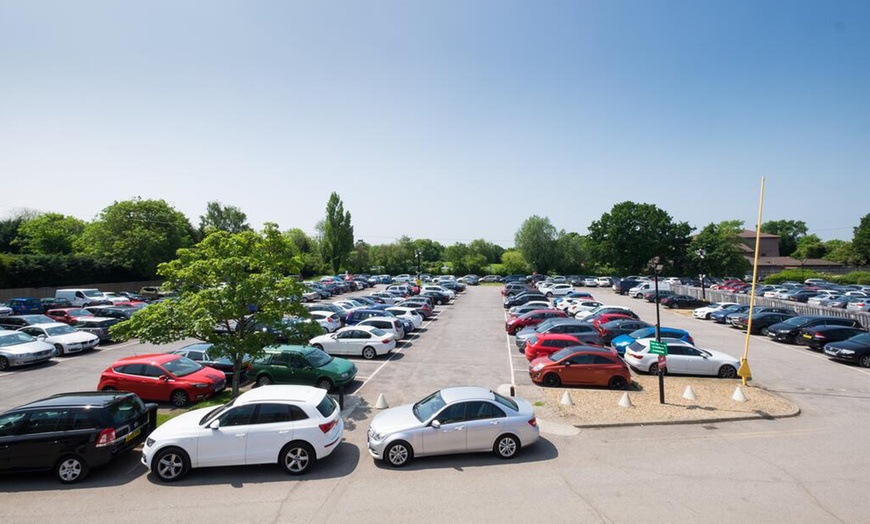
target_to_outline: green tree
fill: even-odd
[[[109,263],[129,268],[142,277],[153,277],[159,263],[174,259],[178,248],[191,246],[194,230],[186,217],[163,200],[144,200],[137,198],[132,200],[116,202],[104,209],[97,220],[87,225],[84,232],[75,244],[76,250],[105,260]]]
[[[511,249],[504,252],[502,256],[502,266],[505,274],[527,274],[530,270],[528,264],[520,251]]]
[[[111,328],[112,336],[121,339],[136,337],[148,343],[165,344],[187,338],[195,338],[214,344],[214,350],[230,358],[234,364],[233,397],[238,395],[240,370],[246,354],[256,358],[264,354],[264,348],[277,343],[279,334],[289,338],[292,343],[304,343],[320,331],[319,325],[309,322],[299,322],[288,327],[285,315],[307,316],[307,311],[299,302],[302,290],[296,279],[287,275],[298,273],[298,260],[293,255],[293,246],[274,224],[267,224],[263,232],[244,231],[234,234],[223,231],[213,232],[194,247],[178,249],[178,259],[160,264],[157,273],[166,278],[167,286],[177,292],[178,298],[153,304],[137,312],[129,321],[117,324]],[[223,334],[216,333],[215,326],[222,328]]]
[[[348,263],[350,270],[354,273],[366,273],[370,271],[372,266],[371,246],[363,240],[358,240],[354,245],[354,250],[350,253]]]
[[[854,234],[852,242],[852,249],[855,256],[855,261],[860,265],[866,265],[870,264],[870,214],[866,214],[860,221],[859,225],[854,228]]]
[[[824,242],[825,250],[825,254],[822,258],[832,261],[848,265],[853,265],[857,264],[856,259],[851,242],[837,239],[835,239]]]
[[[651,204],[642,204],[626,201],[615,205],[610,212],[603,214],[601,218],[590,225],[587,237],[587,244],[590,254],[599,266],[611,267],[621,274],[635,273],[646,271],[649,260],[656,256],[665,261],[665,272],[673,271],[675,261],[680,260],[684,255],[689,244],[692,228],[685,222],[674,222],[668,213]]]
[[[15,242],[18,235],[18,230],[21,224],[40,215],[40,212],[32,209],[22,208],[12,210],[4,219],[0,220],[0,253],[18,254],[21,250],[21,245]]]
[[[807,234],[808,230],[806,223],[802,221],[788,220],[776,220],[762,223],[761,230],[764,233],[779,235],[779,251],[781,256],[791,256],[798,247],[798,241],[800,237]]]
[[[582,272],[585,265],[586,239],[585,237],[575,232],[565,232],[563,229],[558,235],[556,248],[559,255],[558,262],[555,269],[562,274],[576,274]]]
[[[520,251],[525,261],[538,273],[545,274],[555,267],[558,263],[557,240],[557,231],[548,218],[534,215],[524,221],[515,235],[515,248]]]
[[[802,260],[823,258],[826,253],[826,246],[816,234],[809,234],[803,236],[798,239],[797,246],[792,255],[795,258]]]
[[[326,216],[322,226],[322,232],[321,247],[324,261],[330,265],[334,274],[337,274],[352,250],[354,245],[354,235],[350,212],[344,210],[343,203],[335,191],[330,196],[326,209]]]
[[[35,254],[72,254],[75,241],[84,233],[86,225],[84,221],[77,218],[56,213],[46,213],[22,222],[18,229],[18,236],[13,242],[20,245],[22,253]]]
[[[736,220],[707,224],[695,237],[687,249],[694,261],[693,272],[711,275],[743,275],[751,270],[751,264],[743,254],[739,233],[743,231],[743,222]],[[700,250],[704,251],[703,259],[696,254]]]
[[[491,264],[495,264],[500,262],[505,249],[495,244],[482,239],[475,239],[468,245],[469,249],[472,253],[482,255],[486,258],[487,263]]]
[[[217,201],[212,201],[207,203],[206,211],[205,215],[200,215],[200,220],[199,229],[203,237],[215,230],[236,233],[251,229],[247,222],[247,215],[237,207],[228,205],[226,206]]]

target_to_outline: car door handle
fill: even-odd
[[[278,434],[286,434],[290,433],[290,430],[283,430],[278,432],[280,433]]]
[[[464,430],[464,426],[460,426],[455,428],[456,431],[460,431]]]
[[[235,438],[241,438],[246,437],[246,434],[237,434],[236,433]]]
[[[491,421],[490,424],[493,425],[499,425],[499,421]]]

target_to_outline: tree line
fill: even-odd
[[[664,273],[679,275],[706,274],[747,274],[749,267],[738,236],[744,229],[743,221],[735,220],[711,223],[698,229],[685,222],[677,222],[665,211],[652,204],[620,202],[588,226],[588,234],[556,229],[547,217],[531,216],[515,232],[514,245],[507,248],[482,239],[445,245],[430,239],[404,236],[390,243],[372,244],[354,237],[352,217],[335,191],[326,204],[324,217],[317,224],[313,235],[295,227],[280,232],[288,242],[302,277],[342,273],[411,273],[494,274],[541,273],[615,275],[646,272],[648,260],[658,255],[665,263]],[[192,248],[216,231],[235,234],[253,230],[241,208],[209,201],[197,225],[164,201],[137,198],[111,203],[92,222],[57,213],[41,213],[26,209],[16,210],[0,221],[0,287],[50,286],[95,281],[147,280],[156,277],[158,265],[175,259],[179,249]],[[855,226],[852,240],[823,241],[800,220],[776,220],[763,223],[761,231],[779,235],[780,254],[800,259],[821,258],[850,265],[870,264],[870,213]]]

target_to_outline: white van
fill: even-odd
[[[628,296],[635,298],[643,298],[645,293],[656,290],[655,282],[643,282],[629,290]],[[658,282],[658,291],[671,291],[671,284],[667,282]]]
[[[82,288],[80,289],[60,289],[56,291],[55,298],[64,298],[70,301],[74,306],[81,307],[100,305],[110,305],[112,304],[100,290],[93,288]]]

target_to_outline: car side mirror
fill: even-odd
[[[220,428],[220,421],[219,419],[215,419],[215,420],[208,424],[208,428],[214,430],[216,430]]]
[[[43,340],[47,338],[46,335],[42,334],[38,335],[36,337],[37,340]]]
[[[437,420],[433,420],[430,425],[435,429],[439,429],[441,426],[441,425],[440,421],[436,419]]]
[[[170,380],[168,376],[164,375],[161,375],[158,379],[164,382],[168,382]]]

